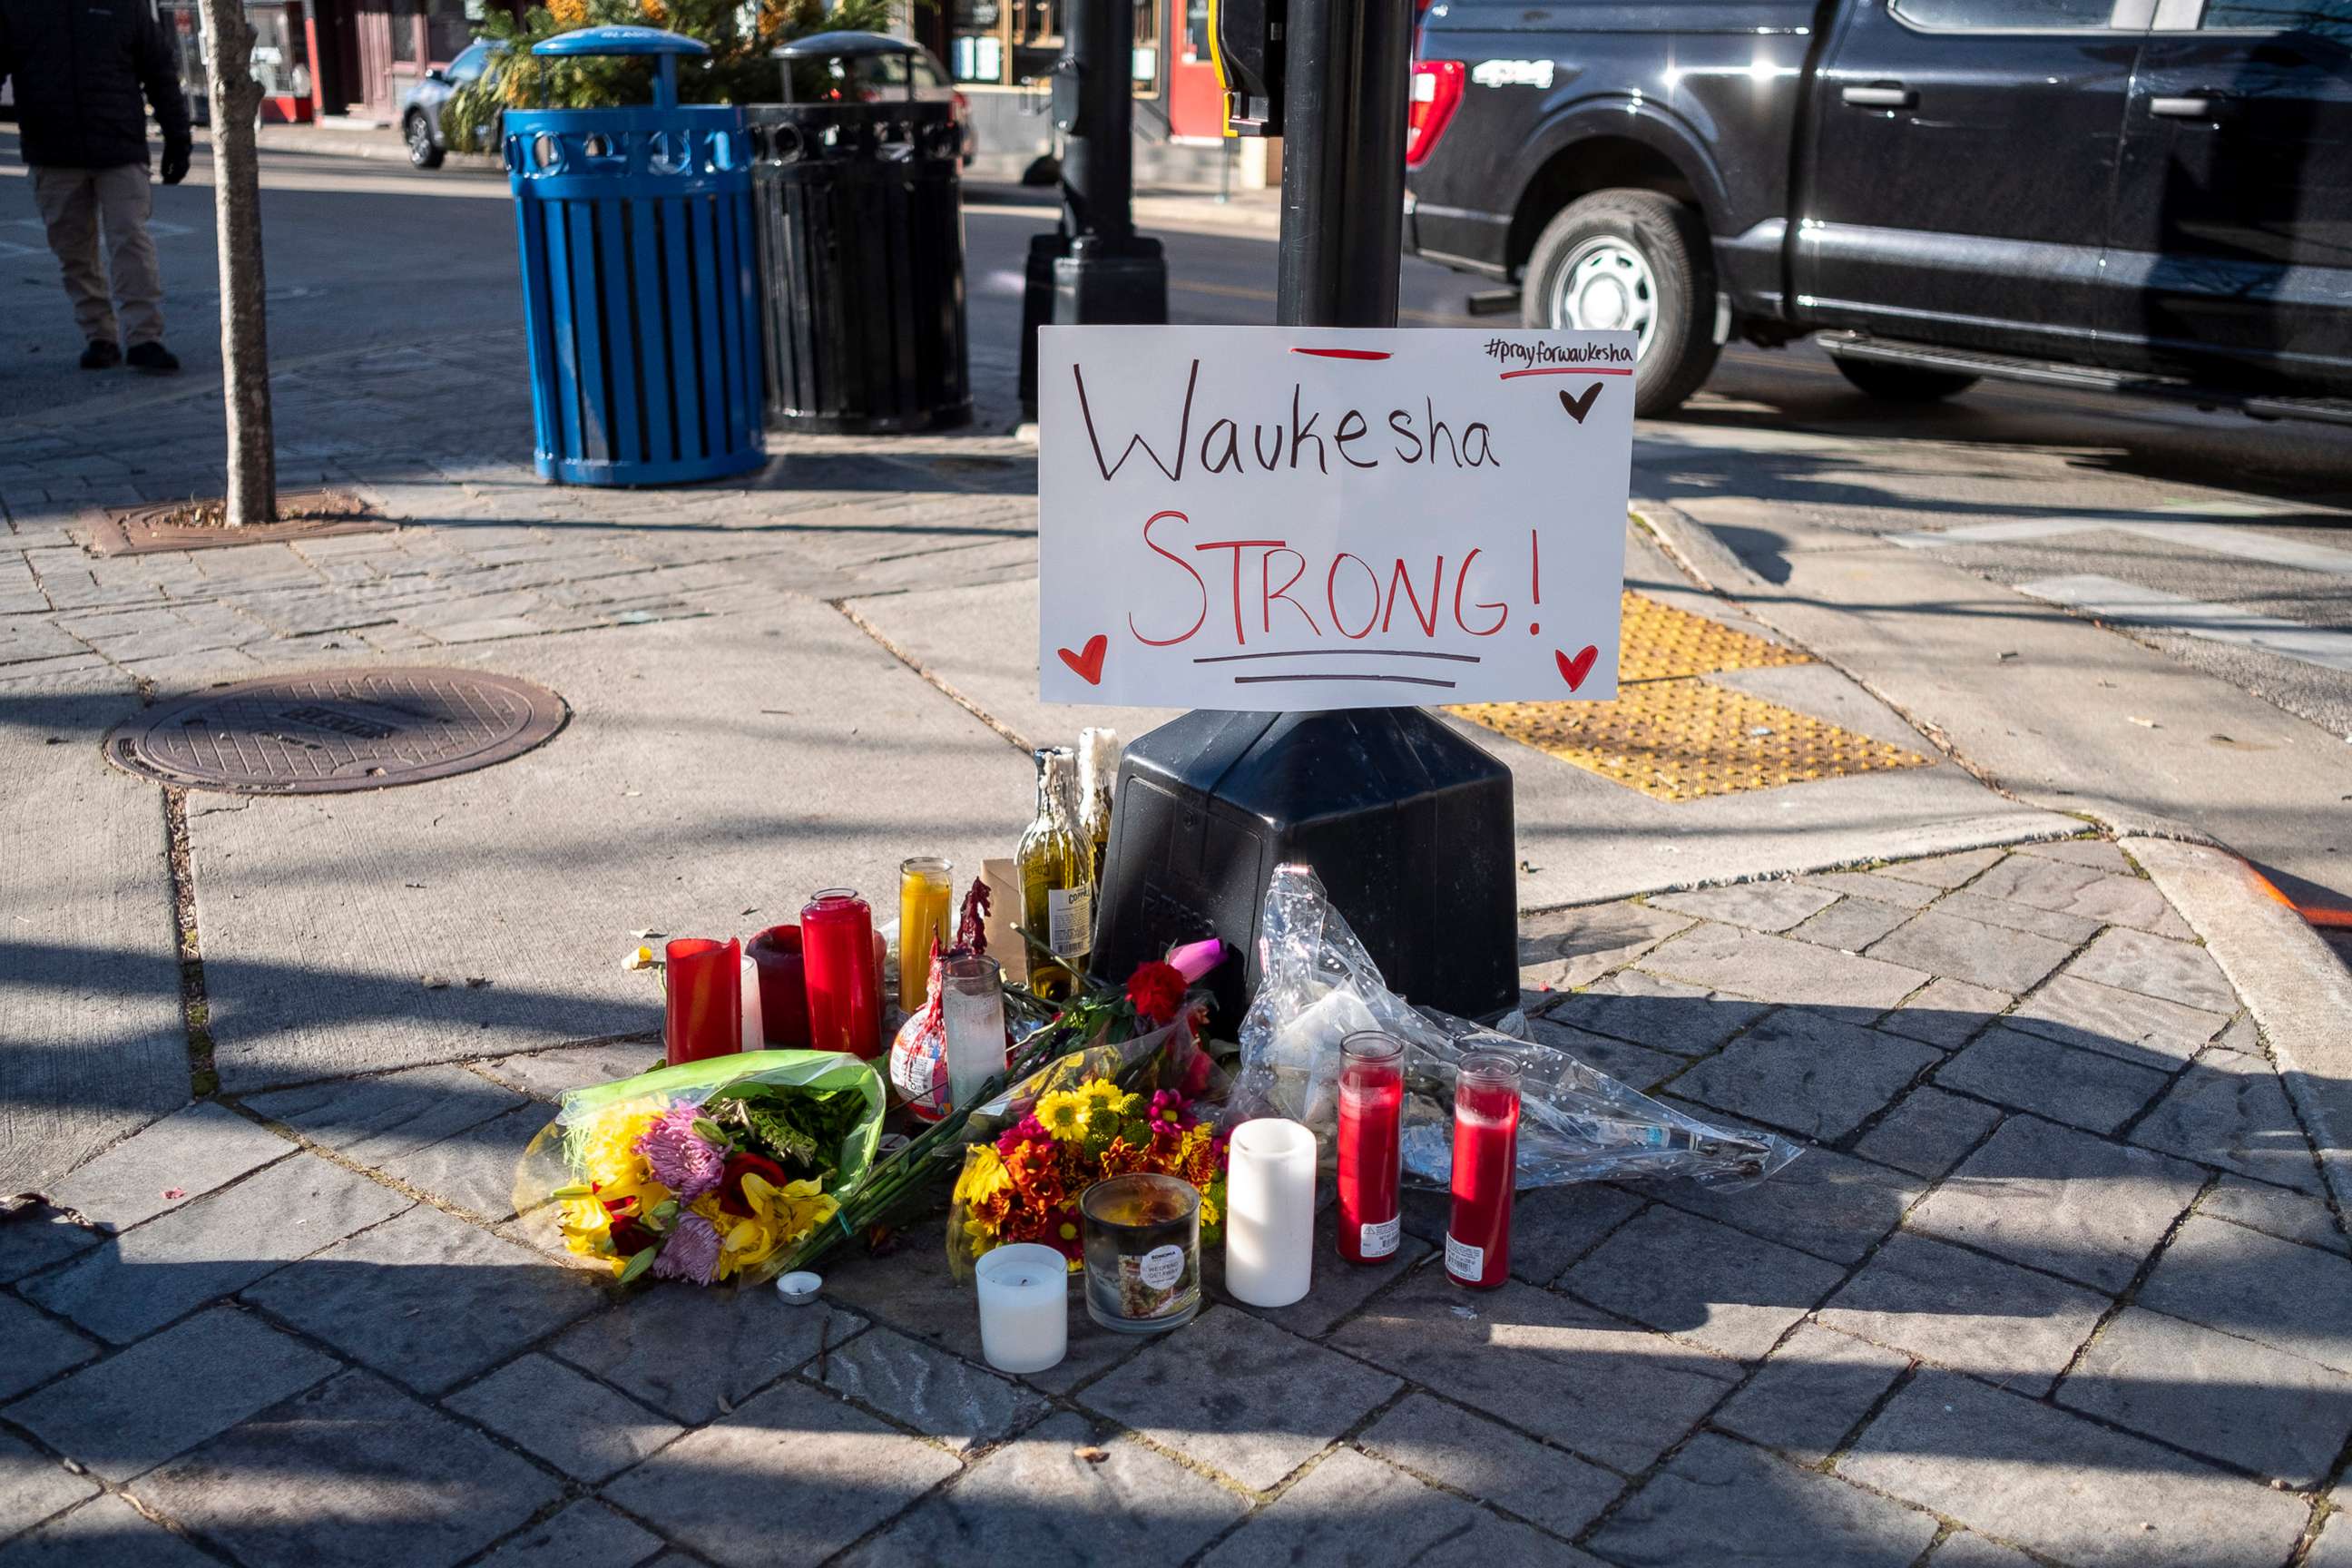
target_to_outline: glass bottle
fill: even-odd
[[[1069,799],[1075,757],[1069,748],[1039,749],[1034,754],[1039,770],[1037,815],[1021,840],[1016,862],[1022,889],[1022,925],[1029,940],[1029,985],[1037,997],[1052,1003],[1070,998],[1090,952],[1094,883],[1092,853],[1076,830]]]
[[[1116,729],[1089,727],[1081,731],[1079,739],[1078,813],[1080,833],[1090,847],[1095,885],[1100,889],[1110,834],[1114,788],[1123,749]]]
[[[1396,1255],[1401,1240],[1401,1118],[1403,1091],[1402,1042],[1379,1032],[1359,1032],[1344,1037],[1338,1096],[1337,1194],[1339,1215],[1338,1249],[1344,1259],[1356,1264],[1381,1262]]]
[[[1003,1077],[1007,1068],[1008,1042],[1004,1018],[1002,972],[995,959],[960,952],[942,960],[942,1020],[945,1036],[949,1110],[960,1110],[975,1104],[991,1081]]]
[[[1457,1069],[1452,1171],[1452,1208],[1445,1241],[1444,1270],[1454,1283],[1479,1289],[1497,1288],[1508,1279],[1510,1231],[1516,1166],[1516,1137],[1521,1105],[1519,1063],[1501,1053],[1475,1053],[1464,1058]]]

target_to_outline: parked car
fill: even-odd
[[[961,163],[969,167],[980,147],[968,98],[954,87],[950,77],[935,56],[919,47],[910,47],[910,52],[856,57],[829,62],[834,82],[829,91],[835,100],[856,99],[869,102],[907,96],[908,69],[913,74],[914,97],[921,102],[948,102],[961,134]]]
[[[1440,0],[1419,30],[1409,130],[1407,248],[1513,284],[1528,326],[1630,327],[1638,334],[1637,408],[1668,411],[1701,385],[1730,334],[1769,346],[1815,332],[1853,385],[1897,401],[1946,398],[1987,375],[2165,392],[2271,412],[2351,418],[2352,371],[2352,14],[2344,0],[1711,0],[1703,5],[1615,0]]]
[[[440,168],[450,148],[442,132],[442,109],[457,89],[485,78],[495,83],[497,45],[478,40],[463,50],[445,68],[433,69],[404,91],[400,101],[401,129],[410,163],[420,170]],[[498,144],[496,130],[486,127],[470,151],[489,151]]]

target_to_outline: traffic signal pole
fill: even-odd
[[[1287,0],[1284,45],[1282,206],[1278,273],[1278,321],[1292,326],[1388,327],[1396,326],[1412,28],[1412,0]]]
[[[1499,1014],[1517,998],[1517,862],[1511,774],[1503,764],[1431,712],[1410,707],[1302,712],[1191,712],[1136,740],[1122,763],[1096,928],[1095,973],[1118,976],[1181,942],[1216,933],[1244,956],[1213,980],[1223,1025],[1230,1028],[1259,972],[1260,909],[1271,871],[1283,862],[1309,862],[1391,986],[1413,1002],[1469,1017]],[[1238,134],[1282,135],[1284,165],[1277,302],[1286,328],[1394,328],[1397,315],[1412,0],[1212,0],[1230,125]]]

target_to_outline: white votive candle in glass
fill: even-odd
[[[1055,1249],[1037,1244],[1021,1243],[1000,1246],[981,1256],[975,1266],[983,1353],[990,1366],[1010,1373],[1034,1373],[1059,1364],[1066,1352],[1068,1259]]]
[[[1230,1141],[1225,1226],[1226,1289],[1237,1300],[1273,1309],[1303,1300],[1311,1283],[1317,1152],[1312,1133],[1298,1122],[1279,1119],[1255,1119],[1237,1125]]]
[[[942,1005],[950,1109],[961,1110],[975,1101],[990,1080],[1004,1076],[1007,1067],[1007,1046],[1001,968],[995,959],[958,953],[942,960]]]

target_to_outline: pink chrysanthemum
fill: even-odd
[[[684,1214],[651,1265],[650,1273],[656,1278],[687,1280],[708,1287],[716,1279],[722,1248],[721,1237],[710,1222],[698,1215]]]
[[[670,1189],[679,1204],[687,1204],[716,1188],[723,1178],[725,1153],[693,1131],[693,1124],[700,1113],[697,1106],[682,1104],[671,1107],[654,1121],[638,1142],[638,1151],[645,1155],[656,1180]]]

